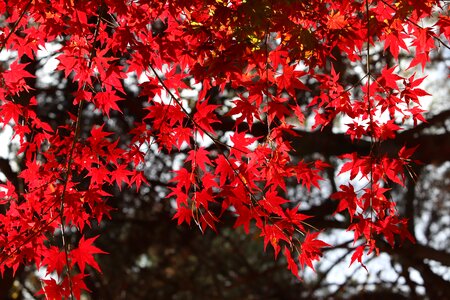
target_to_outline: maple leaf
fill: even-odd
[[[44,279],[42,280],[45,285],[36,295],[45,295],[46,299],[51,300],[55,300],[66,299],[73,296],[77,299],[80,299],[82,289],[83,291],[90,292],[83,280],[86,276],[86,274],[77,274],[70,277],[70,279],[66,277],[62,282],[58,284],[55,279],[52,278],[48,280]]]
[[[202,206],[207,209],[209,205],[209,203],[215,202],[212,194],[210,190],[211,189],[203,189],[199,192],[196,192],[194,198],[195,204],[197,208],[200,208]]]
[[[322,253],[321,249],[325,247],[330,247],[330,245],[322,241],[317,239],[320,232],[311,233],[307,232],[304,240],[301,245],[301,253],[299,257],[300,264],[303,269],[305,265],[309,266],[310,268],[314,270],[312,263],[313,260],[318,260]]]
[[[411,148],[406,148],[408,147],[404,146],[400,149],[398,153],[398,157],[403,161],[408,162],[417,149],[418,149],[419,145],[416,146]]]
[[[93,254],[108,254],[95,246],[92,245],[93,243],[99,236],[94,237],[86,239],[82,236],[78,244],[78,247],[74,249],[70,252],[71,264],[73,267],[76,263],[82,273],[84,273],[86,265],[89,265],[95,269],[99,272],[101,272],[100,268],[98,264],[95,260]]]
[[[233,224],[233,228],[238,228],[236,227],[242,226],[244,227],[244,231],[248,234],[249,232],[250,222],[253,217],[251,210],[243,205],[238,205],[240,206],[235,206],[237,217],[237,218],[234,225]]]
[[[36,77],[25,70],[26,64],[19,64],[17,60],[16,60],[10,65],[9,70],[4,71],[2,75],[5,82],[6,82],[11,93],[18,93],[24,90],[30,89],[26,83],[25,78],[34,78]]]
[[[180,151],[184,144],[189,145],[191,137],[192,137],[193,133],[192,134],[192,129],[190,128],[179,126],[173,129],[174,136],[176,137],[176,146]]]
[[[254,120],[255,119],[261,120],[259,111],[258,107],[249,102],[248,100],[239,98],[233,101],[234,107],[226,114],[232,116],[240,115],[236,120],[236,126],[237,126],[243,122],[246,121],[250,129],[252,128]]]
[[[101,184],[106,181],[110,181],[110,173],[105,167],[93,168],[89,165],[86,165],[87,169],[88,167],[88,172],[87,176],[91,176],[91,182],[94,184]],[[120,184],[118,184],[119,188],[120,190]]]
[[[214,115],[214,110],[219,106],[215,105],[211,105],[206,102],[208,101],[204,101],[202,102],[198,101],[196,105],[196,111],[194,115],[194,120],[199,126],[199,133],[203,138],[204,130],[208,132],[214,132],[214,130],[211,126],[211,124],[216,123],[221,123],[217,118],[215,114]]]
[[[368,241],[371,237],[371,231],[373,227],[373,223],[370,220],[360,216],[355,216],[358,221],[358,222],[352,224],[348,227],[347,231],[353,231],[354,233],[354,242],[355,244],[358,239],[362,234]]]
[[[275,118],[279,118],[277,120],[284,121],[286,116],[290,115],[291,111],[288,108],[283,102],[286,102],[287,99],[280,98],[279,101],[273,101],[269,102],[267,107],[264,110],[265,113],[266,111],[268,115],[268,119],[269,123],[272,123]]]
[[[298,205],[292,208],[293,209],[288,209],[284,210],[284,213],[287,219],[300,229],[304,231],[303,221],[309,218],[311,218],[312,217],[298,212],[299,207],[299,203]]]
[[[216,175],[220,176],[219,179],[219,185],[223,187],[228,178],[229,178],[232,182],[235,176],[235,172],[229,163],[233,164],[232,160],[228,159],[228,161],[223,155],[219,155],[215,161],[216,166],[215,171]]]
[[[436,25],[439,25],[440,32],[443,33],[446,38],[446,39],[450,41],[450,17],[445,15],[440,15],[439,18],[439,20]]]
[[[194,149],[189,151],[188,156],[185,161],[191,161],[194,168],[197,166],[199,166],[201,170],[206,171],[206,165],[213,165],[208,157],[209,152],[203,147],[198,147],[200,148]]]
[[[21,105],[11,102],[7,101],[7,102],[1,105],[0,107],[1,117],[2,117],[1,122],[5,124],[9,123],[10,120],[13,120],[15,124],[19,123],[19,118],[22,114],[22,109]]]
[[[357,247],[352,255],[351,259],[350,266],[357,260],[361,265],[363,267],[368,271],[366,266],[362,263],[362,257],[364,253],[365,247],[365,245],[361,245]]]
[[[187,208],[184,206],[179,206],[174,216],[173,215],[173,219],[177,219],[177,224],[179,225],[185,222],[190,225],[193,215],[193,213],[191,209]]]
[[[117,111],[122,112],[118,106],[116,102],[124,99],[116,95],[114,91],[105,91],[103,92],[99,92],[95,95],[93,100],[96,105],[109,117],[109,114],[111,109]]]
[[[249,146],[253,144],[259,138],[253,137],[248,137],[245,132],[234,132],[230,137],[230,139],[233,143],[233,148],[231,148],[230,153],[236,157],[237,159],[241,159],[243,155],[249,153]]]
[[[188,205],[188,201],[189,197],[187,193],[188,192],[183,192],[180,187],[176,186],[178,187],[169,187],[169,188],[171,191],[172,192],[167,195],[167,198],[175,197],[176,199],[177,205],[179,206],[183,204],[186,205]]]
[[[281,248],[279,244],[280,241],[284,241],[289,243],[290,245],[290,241],[286,234],[277,223],[276,223],[272,225],[268,224],[264,225],[263,229],[260,236],[264,236],[264,249],[265,251],[269,242],[270,242],[275,252],[275,257],[277,257],[279,253]]]
[[[63,287],[63,286],[58,284],[55,279],[51,278],[52,279],[44,279],[42,280],[45,286],[36,294],[41,295],[45,295],[46,299],[51,300],[58,300],[63,299],[69,296],[69,294]]]
[[[403,164],[398,162],[400,161],[396,159],[390,159],[384,158],[383,160],[382,158],[382,163],[385,174],[388,178],[394,182],[404,186],[404,176],[402,172]]]
[[[92,93],[88,91],[84,90],[77,90],[74,94],[75,97],[73,101],[73,104],[76,105],[83,101],[93,102],[92,101]]]
[[[92,291],[88,289],[84,281],[84,278],[88,276],[85,274],[75,274],[77,275],[70,277],[71,283],[68,282],[67,277],[64,283],[66,283],[67,287],[66,289],[69,290],[71,289],[75,299],[81,299],[81,292],[82,290],[88,292]]]
[[[282,217],[284,217],[284,213],[282,208],[281,205],[285,203],[290,202],[289,201],[279,196],[275,189],[276,188],[270,188],[266,193],[264,197],[259,203],[268,213],[273,213]]]
[[[288,268],[292,273],[293,275],[297,277],[297,279],[300,279],[299,274],[299,272],[297,264],[291,255],[291,251],[286,247],[284,249],[284,255],[286,258],[288,264]]]
[[[305,116],[302,111],[299,105],[294,105],[296,106],[291,106],[291,109],[293,109],[299,123],[299,124],[303,125],[305,120]]]
[[[214,174],[207,172],[206,173],[205,172],[201,178],[201,180],[202,184],[205,189],[220,189],[219,185],[218,185],[216,176],[214,176]]]
[[[93,127],[90,132],[92,138],[89,138],[90,142],[94,141],[97,143],[103,142],[105,139],[107,137],[113,134],[112,132],[107,132],[103,131],[105,124],[102,125]]]
[[[170,180],[170,182],[178,182],[177,187],[181,189],[182,188],[184,188],[184,191],[187,192],[190,190],[190,186],[195,183],[195,181],[194,174],[189,172],[187,169],[183,168],[179,169],[181,170],[172,171],[177,174],[176,175],[173,179]]]
[[[373,170],[372,165],[373,167],[373,158],[370,156],[365,156],[361,157],[357,153],[353,153],[340,156],[343,158],[352,159],[343,165],[339,174],[346,173],[344,172],[350,171],[350,179],[353,180],[359,173],[361,176],[361,178],[367,178]]]
[[[427,120],[424,118],[423,113],[426,110],[421,109],[418,107],[415,107],[408,109],[405,111],[411,113],[414,125],[415,126],[417,126],[419,120],[420,121],[426,123],[427,123]],[[405,117],[410,117],[408,116],[407,116]]]
[[[215,225],[219,220],[218,219],[211,211],[207,210],[206,212],[200,214],[200,219],[199,221],[202,232],[204,233],[206,229],[208,227],[217,233],[217,231]]]
[[[46,273],[47,275],[55,271],[59,274],[62,274],[62,272],[66,264],[66,259],[65,252],[61,250],[57,247],[56,246],[52,246],[43,252],[44,258],[42,262],[42,265],[46,266]]]
[[[407,239],[413,244],[417,243],[416,242],[416,240],[414,237],[410,232],[407,225],[408,223],[408,219],[404,218],[403,218],[398,221],[399,232],[400,230],[399,235],[402,243]]]
[[[309,192],[311,190],[311,186],[315,186],[316,188],[320,188],[319,184],[319,180],[322,180],[322,176],[318,175],[318,170],[314,170],[307,164],[302,161],[301,160],[295,168],[295,175],[297,179],[297,181],[306,187]]]
[[[17,197],[15,186],[9,181],[7,181],[6,184],[0,184],[0,205],[6,204],[9,200],[14,199],[18,198]]]
[[[402,128],[393,122],[395,121],[393,120],[388,120],[387,123],[382,124],[379,129],[380,132],[376,135],[379,135],[380,140],[384,140],[391,139],[395,138],[395,132],[399,131]]]
[[[391,246],[392,247],[394,247],[395,242],[394,237],[395,234],[400,234],[401,232],[398,226],[396,225],[400,223],[400,222],[396,216],[388,216],[382,220],[378,221],[379,226],[376,227],[378,233],[383,233],[383,234],[387,241]]]
[[[380,85],[385,86],[391,88],[395,90],[399,88],[396,82],[403,79],[403,78],[398,75],[393,73],[397,67],[398,66],[394,66],[390,68],[389,69],[386,65],[382,70],[381,72],[381,76],[378,80]]]
[[[294,90],[294,89],[309,90],[309,88],[304,85],[298,78],[303,76],[306,75],[306,72],[295,70],[295,66],[286,66],[286,64],[283,68],[283,73],[278,75],[276,78],[276,82],[279,86],[280,89],[287,89],[290,94],[293,94]]]
[[[348,23],[344,15],[341,15],[340,11],[334,12],[332,11],[328,18],[327,25],[328,28],[333,30],[337,30],[345,28]]]
[[[411,61],[407,69],[410,69],[420,64],[422,68],[422,73],[424,70],[426,65],[429,60],[429,53],[427,52],[423,52],[419,53],[416,53],[416,54]]]
[[[117,169],[113,171],[110,173],[111,177],[111,180],[116,182],[117,187],[118,185],[119,190],[121,190],[121,187],[122,183],[130,184],[130,181],[129,177],[134,173],[126,169],[127,167],[127,165],[117,165]]]
[[[146,178],[144,174],[144,172],[134,172],[132,177],[130,181],[130,184],[134,184],[133,183],[136,185],[136,189],[139,190],[140,190],[141,184],[144,183],[147,185],[149,185],[149,183]]]
[[[402,33],[403,27],[399,20],[395,20],[390,26],[386,28],[384,38],[385,38],[384,47],[384,52],[389,48],[390,53],[392,54],[395,59],[398,59],[399,52],[400,48],[408,52],[409,52],[408,46],[405,44],[405,39],[409,36],[403,32]]]

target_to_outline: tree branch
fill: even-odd
[[[348,135],[341,133],[335,133],[328,131],[307,131],[295,129],[294,132],[299,136],[291,137],[292,145],[298,156],[304,156],[316,153],[320,153],[327,157],[332,156],[339,156],[348,153],[356,152],[361,155],[369,155],[371,147],[370,141],[361,140],[352,142]],[[440,164],[450,159],[450,133],[438,134],[434,135],[430,134],[421,134],[411,131],[406,131],[399,134],[393,139],[384,141],[379,148],[380,154],[385,154],[391,157],[397,157],[400,149],[405,145],[411,147],[420,145],[413,158],[426,164],[435,163]],[[230,118],[221,118],[222,123],[213,125],[214,129],[222,132],[233,131],[235,122]],[[254,136],[263,137],[267,135],[267,128],[261,123],[254,123],[252,129],[247,131]],[[430,119],[430,123],[437,124],[446,119],[450,112],[445,112]],[[245,130],[244,125],[240,125],[238,129],[240,131]],[[421,125],[421,130],[426,128],[426,125]]]

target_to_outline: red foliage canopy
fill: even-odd
[[[428,93],[418,87],[423,79],[415,75],[403,77],[397,71],[399,66],[385,66],[379,75],[371,70],[371,50],[380,47],[398,63],[399,54],[410,50],[416,53],[409,66],[426,66],[432,52],[450,36],[450,21],[437,0],[292,1],[256,0],[123,1],[119,0],[16,0],[13,6],[1,0],[0,49],[13,56],[0,73],[0,125],[12,127],[20,142],[20,151],[26,167],[21,173],[25,188],[18,192],[10,182],[1,186],[0,243],[0,272],[7,267],[17,269],[20,264],[34,264],[56,274],[58,279],[45,280],[42,292],[50,299],[81,295],[86,266],[101,270],[92,255],[104,252],[91,244],[96,239],[82,236],[84,228],[109,216],[108,194],[103,187],[110,185],[126,188],[147,184],[143,171],[146,150],[154,146],[165,152],[184,151],[187,155],[174,174],[168,197],[176,202],[178,224],[195,222],[203,231],[209,228],[214,231],[224,213],[236,215],[235,227],[243,226],[247,233],[253,225],[278,255],[282,247],[290,270],[298,277],[298,265],[313,267],[312,261],[320,259],[322,248],[330,246],[317,238],[319,233],[287,198],[286,182],[294,180],[308,189],[320,187],[321,173],[328,165],[321,161],[297,161],[291,157],[295,150],[290,143],[297,127],[306,128],[304,111],[313,110],[315,117],[311,130],[323,130],[338,117],[348,120],[346,134],[353,140],[366,139],[372,142],[372,150],[367,156],[349,152],[341,157],[346,160],[339,175],[350,172],[350,177],[367,183],[362,187],[348,181],[331,197],[339,202],[337,213],[349,213],[352,221],[348,229],[364,243],[355,250],[352,261],[360,261],[365,251],[377,251],[375,240],[383,237],[394,246],[394,237],[412,239],[406,228],[406,220],[398,216],[394,201],[387,195],[389,183],[402,184],[414,150],[405,148],[394,158],[376,151],[380,143],[395,136],[405,121],[424,122],[419,100]],[[58,65],[55,72],[63,72],[65,79],[77,88],[72,104],[78,107],[78,116],[68,115],[66,125],[54,129],[36,116],[37,100],[21,101],[21,96],[32,93],[26,81],[33,76],[25,70],[28,61],[36,60],[38,50],[60,44],[56,51]],[[94,126],[86,139],[80,136],[84,109],[94,109],[103,113],[105,122],[113,111],[121,112],[121,103],[124,99],[124,80],[137,75],[140,96],[145,98],[145,117],[129,131],[132,138],[127,147],[121,147],[102,126]],[[354,86],[344,86],[333,65],[337,53],[365,70]],[[232,89],[237,93],[230,103],[212,101],[209,91],[214,87],[221,92]],[[64,238],[68,229],[79,231],[82,237],[77,245],[68,245]],[[253,136],[250,131],[257,122],[268,128],[265,136]],[[310,95],[306,79],[315,81],[321,93]],[[187,90],[198,94],[194,104],[183,97],[181,92]],[[49,236],[61,232],[63,246],[59,249]],[[298,96],[309,97],[305,106]],[[232,127],[224,124],[225,120],[233,120]]]

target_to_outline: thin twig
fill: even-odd
[[[84,103],[84,98],[79,103],[78,108],[77,117],[75,125],[75,131],[73,140],[71,145],[66,168],[66,172],[64,180],[63,190],[61,195],[60,212],[61,232],[63,248],[64,248],[66,266],[66,270],[69,283],[70,299],[74,299],[73,290],[73,284],[71,278],[71,269],[69,261],[69,246],[65,239],[64,209],[65,203],[65,198],[71,170],[73,161],[73,156],[76,144],[80,133],[83,107]],[[90,69],[92,65],[94,54],[95,56],[95,45],[99,32],[101,20],[102,7],[100,7],[95,30],[94,33],[94,37],[90,54],[88,65],[88,69]],[[83,90],[87,87],[85,82],[83,85]]]
[[[370,154],[369,152],[370,160],[370,188],[371,194],[369,199],[370,203],[370,219],[371,221],[369,225],[369,241],[372,237],[372,233],[373,211],[373,168],[374,160],[373,156],[374,156],[373,152],[375,143],[374,142],[374,132],[373,130],[374,126],[374,122],[372,114],[372,105],[370,97],[370,81],[371,77],[370,60],[370,13],[369,4],[368,0],[366,0],[365,4],[367,23],[367,50],[366,63],[367,85],[367,96],[368,106],[370,138]]]

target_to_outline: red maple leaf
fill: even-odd
[[[177,219],[177,221],[178,225],[183,224],[181,223],[185,222],[190,225],[193,215],[193,213],[191,209],[187,208],[184,206],[178,206],[175,214],[173,217],[173,219]]]
[[[284,255],[286,258],[288,264],[288,268],[292,273],[295,276],[299,279],[300,279],[299,274],[298,266],[294,259],[292,258],[290,250],[286,247],[284,249]]]
[[[42,288],[37,294],[38,295],[45,295],[46,299],[51,300],[59,300],[68,297],[70,292],[66,291],[63,286],[57,283],[55,279],[51,278],[52,279],[43,279],[44,286]]]
[[[220,122],[214,112],[214,110],[219,106],[215,105],[211,105],[206,102],[208,101],[204,101],[202,102],[198,101],[196,105],[196,110],[197,110],[194,115],[194,120],[199,126],[199,132],[202,137],[204,135],[204,131],[210,132],[214,132],[214,129],[210,126],[214,123],[220,123]]]
[[[253,217],[251,210],[243,205],[238,205],[240,206],[235,206],[237,218],[233,227],[234,228],[238,228],[236,227],[242,226],[244,227],[244,231],[248,234],[249,232],[250,222]]]
[[[46,266],[46,274],[49,274],[55,271],[59,274],[62,274],[62,272],[66,264],[66,258],[65,251],[61,250],[57,247],[55,246],[51,246],[51,247],[44,251],[43,253],[44,257],[42,263],[42,265]]]
[[[362,257],[364,253],[365,247],[365,245],[359,245],[355,250],[355,251],[352,256],[351,259],[350,265],[352,265],[355,261],[356,260],[360,263],[362,267],[363,267],[368,271],[366,266],[362,263]]]
[[[208,157],[209,152],[203,147],[198,147],[200,148],[194,149],[189,151],[188,158],[187,156],[186,161],[191,161],[191,162],[194,167],[199,166],[201,170],[206,171],[206,165],[213,165]]]
[[[301,245],[301,253],[299,257],[300,264],[303,269],[305,265],[309,266],[310,268],[314,270],[312,263],[314,260],[318,260],[322,254],[321,249],[325,247],[329,247],[332,246],[316,238],[320,232],[311,233],[307,232],[304,240]]]
[[[111,109],[117,111],[122,112],[118,106],[116,102],[124,99],[116,95],[117,94],[113,91],[107,91],[103,92],[99,92],[95,95],[93,100],[95,104],[99,107],[101,111],[107,115],[109,118],[109,114]]]
[[[99,237],[97,236],[86,239],[82,236],[79,242],[78,247],[70,252],[71,264],[73,267],[76,263],[80,269],[81,273],[84,273],[86,265],[89,265],[95,269],[99,272],[101,272],[100,268],[98,264],[94,258],[94,254],[108,254],[92,244]]]
[[[250,129],[251,129],[254,121],[254,119],[261,120],[260,115],[260,113],[258,107],[249,102],[248,99],[244,99],[240,98],[234,100],[233,103],[235,105],[228,113],[228,115],[233,116],[241,115],[236,118],[236,126],[237,126],[243,122],[246,121]]]
[[[345,27],[348,23],[344,15],[341,14],[340,11],[334,12],[332,10],[332,12],[328,17],[327,25],[329,29],[336,30],[344,29]]]
[[[116,182],[117,187],[120,189],[121,189],[122,182],[123,183],[130,184],[130,180],[129,177],[133,175],[133,172],[127,170],[127,167],[128,166],[120,164],[122,165],[117,165],[117,169],[111,172],[111,180]]]

